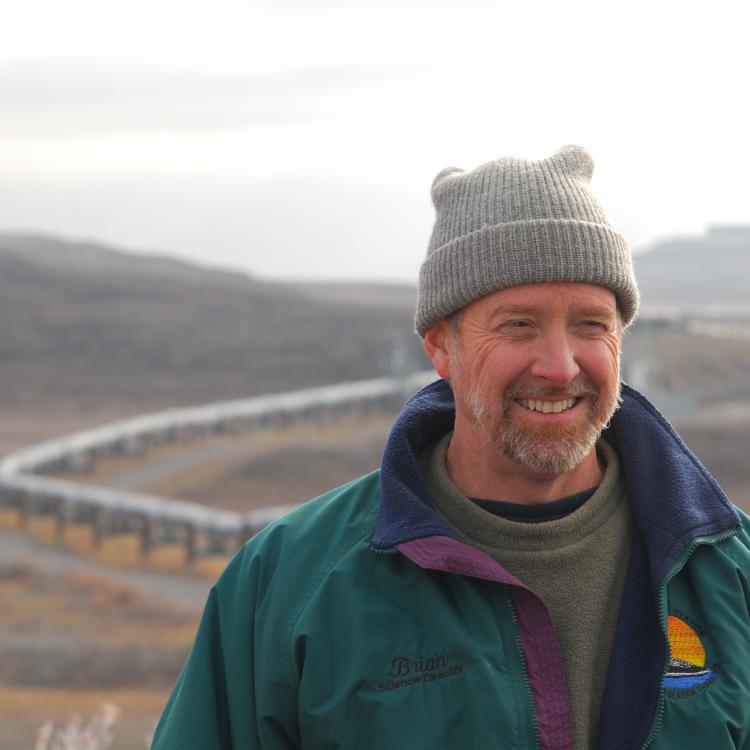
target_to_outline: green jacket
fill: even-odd
[[[406,406],[389,437],[381,469],[311,501],[254,537],[235,557],[211,591],[195,644],[158,726],[152,750],[302,750],[570,749],[570,719],[562,663],[552,623],[542,602],[494,561],[468,544],[436,517],[414,458],[422,447],[452,428],[453,405],[447,384],[439,380],[416,395]],[[598,746],[603,750],[649,747],[655,750],[750,750],[750,521],[733,508],[714,481],[645,398],[625,386],[623,402],[605,436],[622,460],[635,525],[633,549],[623,599],[611,607],[619,625],[606,683]]]

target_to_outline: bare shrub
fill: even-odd
[[[88,722],[84,724],[80,715],[75,715],[70,718],[67,723],[57,728],[51,720],[45,721],[38,731],[34,750],[105,750],[110,747],[114,738],[113,728],[120,714],[120,710],[114,703],[106,702],[101,705]]]

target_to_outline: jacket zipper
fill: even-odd
[[[658,609],[658,615],[663,637],[667,640],[667,588],[672,579],[681,571],[697,547],[701,545],[714,545],[732,538],[739,532],[736,528],[729,532],[724,532],[710,537],[699,537],[692,542],[674,566],[669,570],[660,587]],[[650,732],[640,750],[646,750],[655,738],[663,718],[665,697],[665,693],[663,685],[663,675],[667,669],[670,658],[669,648],[667,646],[665,662],[662,672],[662,680],[660,684],[657,710],[654,722]]]
[[[526,659],[523,650],[520,635],[520,628],[515,608],[509,590],[506,586],[508,601],[515,627],[515,634],[516,646],[522,667],[522,677],[532,715],[532,721],[536,742],[536,749],[541,749],[541,739],[536,719],[536,708],[533,695],[528,679],[526,663]]]

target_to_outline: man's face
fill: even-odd
[[[528,472],[539,475],[560,475],[573,469],[594,449],[595,443],[619,404],[619,361],[621,337],[615,295],[611,290],[594,284],[551,282],[518,286],[497,291],[468,305],[462,312],[458,332],[443,322],[447,372],[456,400],[456,423],[466,427],[476,445],[490,445],[502,456]]]

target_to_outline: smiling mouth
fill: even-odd
[[[536,399],[514,399],[517,404],[529,410],[544,413],[560,413],[569,410],[576,404],[579,399],[575,397],[572,397],[564,400],[554,401],[544,401]]]

